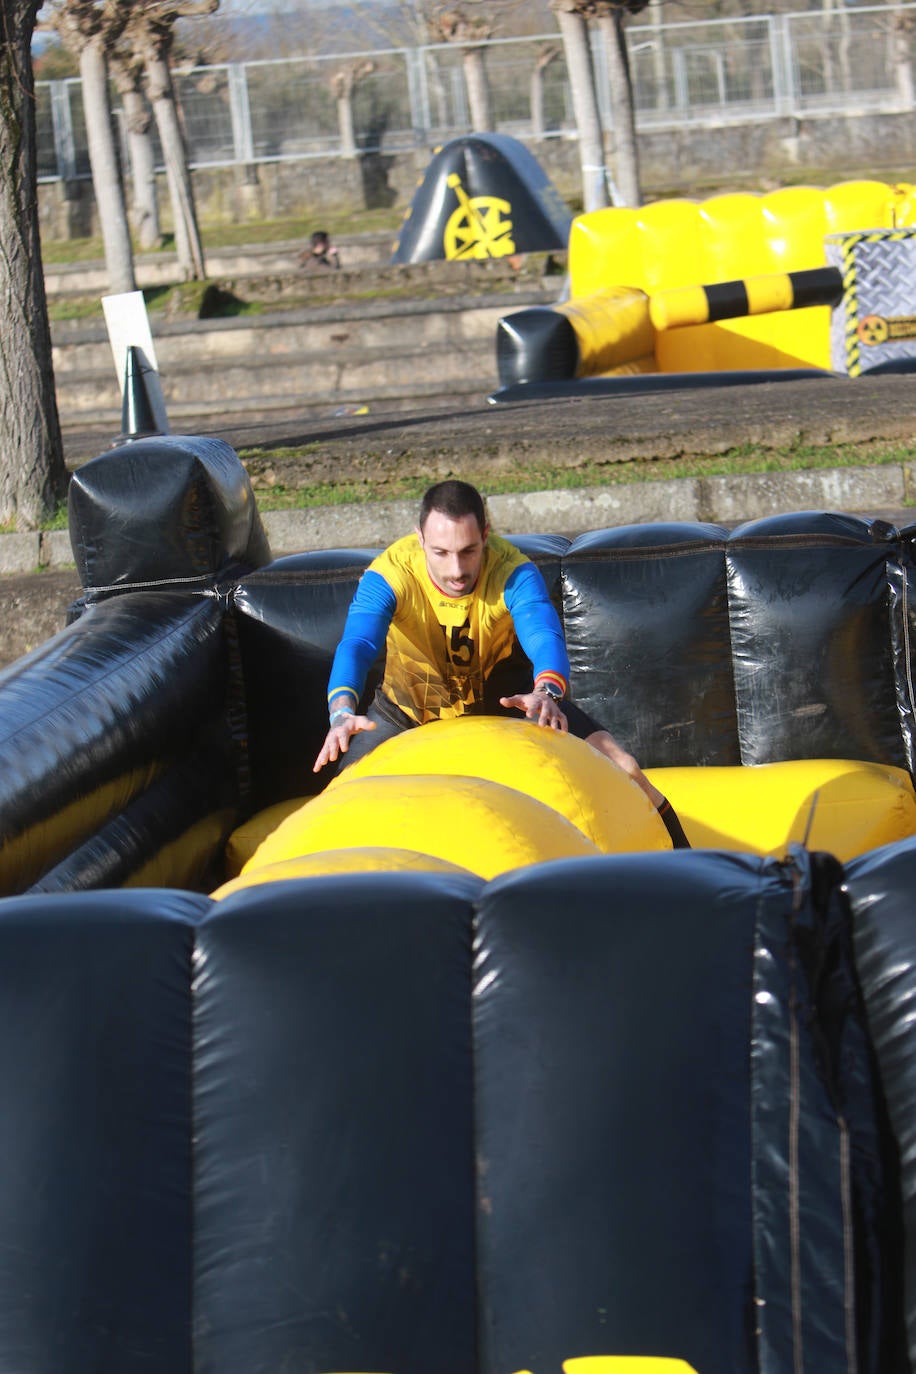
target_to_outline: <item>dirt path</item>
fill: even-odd
[[[800,441],[816,445],[853,442],[866,449],[877,441],[916,447],[916,374],[897,376],[774,382],[734,387],[517,402],[509,405],[444,406],[422,412],[308,419],[298,412],[191,419],[184,431],[221,437],[238,449],[257,450],[247,461],[256,485],[279,483],[293,488],[318,482],[362,482],[376,490],[394,477],[418,475],[431,481],[449,475],[487,476],[528,466],[571,470],[587,462],[603,464],[635,463],[694,454],[716,454],[745,444],[765,450]],[[81,591],[75,573],[52,571],[39,574],[0,577],[0,666],[10,662],[63,627],[67,608]],[[110,448],[114,435],[93,429],[69,432],[66,442],[71,466]],[[281,454],[284,448],[310,446],[306,456],[294,460]]]
[[[728,387],[641,392],[622,396],[581,395],[571,399],[528,400],[508,404],[444,405],[422,411],[304,418],[301,411],[184,417],[181,432],[216,435],[241,450],[262,450],[250,466],[256,471],[269,467],[282,485],[297,486],[318,482],[379,481],[405,475],[437,476],[440,471],[506,471],[525,465],[573,468],[587,462],[614,463],[722,452],[743,445],[772,449],[801,440],[813,444],[916,441],[916,374],[848,379],[829,377]],[[68,432],[64,443],[69,464],[74,465],[110,447],[115,435],[94,430]],[[294,462],[279,455],[277,449],[308,446],[309,452]]]

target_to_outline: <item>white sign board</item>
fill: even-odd
[[[149,320],[142,291],[102,296],[102,305],[119,384],[123,399],[127,365],[128,350],[132,348],[138,351],[145,390],[158,431],[164,434],[169,432],[169,428]]]

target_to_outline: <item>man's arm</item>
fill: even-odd
[[[544,726],[565,731],[568,724],[559,704],[568,689],[570,665],[561,623],[549,596],[543,577],[533,563],[525,562],[515,569],[506,583],[505,600],[512,617],[519,644],[533,665],[534,683],[532,692],[501,699],[502,705],[524,711],[526,716]]]
[[[396,607],[396,597],[388,583],[377,573],[367,570],[362,577],[347,614],[343,635],[336,651],[331,671],[328,694],[329,728],[326,738],[313,767],[315,773],[347,751],[350,737],[358,731],[375,728],[374,723],[356,712],[368,673],[385,642],[388,629]]]

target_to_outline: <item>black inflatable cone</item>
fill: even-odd
[[[394,249],[392,262],[412,263],[443,259],[462,260],[505,257],[530,252],[566,251],[572,214],[534,156],[520,141],[501,134],[475,134],[454,139],[437,151],[416,193]]]
[[[118,442],[162,433],[155,418],[153,405],[147,388],[146,375],[154,370],[149,366],[141,349],[135,344],[127,347],[121,421],[122,431]]]

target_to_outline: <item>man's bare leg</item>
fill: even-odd
[[[605,730],[599,730],[586,737],[586,742],[594,749],[608,758],[641,788],[655,807],[667,829],[675,848],[691,848],[674,809],[662,792],[649,781],[633,756],[619,745],[610,733]]]

